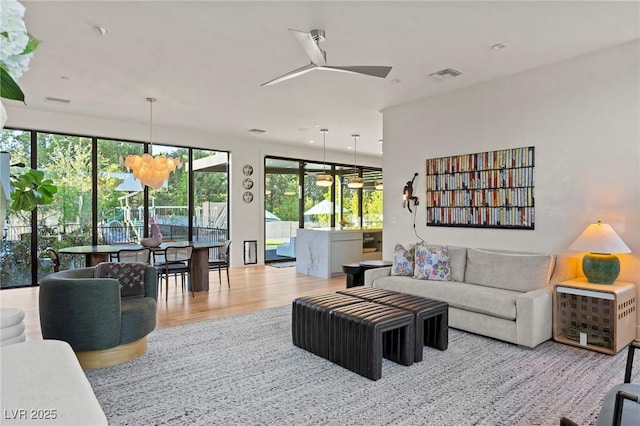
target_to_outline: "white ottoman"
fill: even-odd
[[[30,425],[94,426],[107,424],[107,419],[70,345],[66,342],[53,340],[36,340],[4,346],[0,350],[0,358],[2,365],[0,372],[0,382],[2,389],[0,396],[0,405],[3,417],[0,422],[3,426],[16,425],[21,426]]]
[[[25,341],[25,337],[24,333],[25,327],[23,320],[25,315],[21,309],[17,308],[2,308],[0,311],[0,346],[4,346],[15,343],[23,342]]]

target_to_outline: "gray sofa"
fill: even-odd
[[[365,270],[365,285],[440,300],[449,303],[449,326],[459,329],[528,347],[534,347],[552,337],[552,284],[574,278],[576,274],[576,259],[568,256],[479,249],[449,246],[451,281],[440,281],[422,280],[407,276],[390,276],[391,267]]]

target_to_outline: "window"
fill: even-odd
[[[302,226],[306,228],[319,228],[340,227],[347,229],[382,228],[382,191],[374,189],[376,182],[382,179],[382,169],[358,167],[355,173],[364,177],[365,184],[362,190],[348,188],[347,183],[349,177],[355,174],[353,165],[324,164],[292,159],[265,157],[265,262],[284,260],[280,256],[288,250],[288,256],[294,257],[293,245],[289,241],[295,234],[294,226]],[[319,174],[328,174],[334,176],[334,184],[328,187],[316,186],[315,176]]]
[[[128,155],[142,155],[144,151],[144,145],[140,143],[99,139],[97,143],[98,153],[98,174],[97,179],[98,197],[97,218],[98,222],[97,231],[97,240],[99,244],[135,243],[143,237],[144,209],[143,185],[132,176],[120,162]]]
[[[0,250],[0,288],[28,285],[32,281],[31,271],[31,212],[13,211],[8,205],[6,223],[2,224],[4,230]],[[31,132],[16,130],[0,130],[0,151],[5,151],[11,154],[10,164],[24,163],[26,167],[11,167],[11,173],[22,173],[29,170],[31,161]]]
[[[150,218],[159,222],[165,239],[182,240],[210,238],[224,239],[229,237],[226,215],[226,205],[228,198],[228,153],[172,146],[153,145],[153,155],[164,153],[181,159],[184,166],[171,174],[167,185],[159,190],[146,189],[124,168],[123,159],[129,154],[142,154],[149,145],[145,143],[56,134],[32,131],[0,129],[0,151],[10,152],[12,164],[23,162],[27,167],[12,167],[11,172],[20,173],[32,168],[40,170],[53,180],[58,189],[52,204],[38,207],[34,213],[8,210],[7,220],[0,250],[0,288],[33,285],[53,271],[52,263],[45,249],[50,246],[56,249],[78,245],[136,243],[146,234]],[[61,269],[84,267],[84,257],[62,255]],[[224,203],[223,219],[211,217],[211,209],[205,213],[207,205]],[[189,165],[191,156],[197,161],[214,158],[218,164],[212,167],[202,167],[196,163]],[[192,167],[194,187],[202,188],[199,193],[193,193],[189,173]]]
[[[228,238],[228,182],[229,154],[224,152],[194,149],[192,169],[194,192],[194,214],[192,215],[193,239],[197,241],[222,241]],[[210,259],[219,259],[218,248],[211,248],[209,255]]]

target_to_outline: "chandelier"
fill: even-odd
[[[141,155],[128,155],[125,160],[124,163],[128,171],[132,171],[134,178],[138,179],[142,184],[157,190],[161,189],[169,177],[169,174],[182,166],[181,160],[177,158],[167,157],[163,155],[153,156],[147,153]],[[150,144],[149,151],[153,152],[152,124],[153,122],[153,104],[157,99],[149,97],[145,99],[150,103],[150,136],[149,140]]]
[[[326,132],[328,132],[328,129],[322,129],[320,130],[323,134],[323,173],[316,176],[315,181],[316,185],[322,187],[330,187],[333,183],[333,176],[324,173],[326,166],[325,160],[326,154]]]
[[[348,179],[347,187],[351,189],[361,189],[364,185],[364,179],[356,174],[358,173],[357,169],[357,139],[361,135],[355,134],[351,135],[354,139],[354,172],[355,176]]]

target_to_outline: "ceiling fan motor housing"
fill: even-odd
[[[314,41],[317,43],[323,42],[325,39],[325,31],[320,29],[313,29],[315,30],[311,30],[309,34],[310,34]]]

